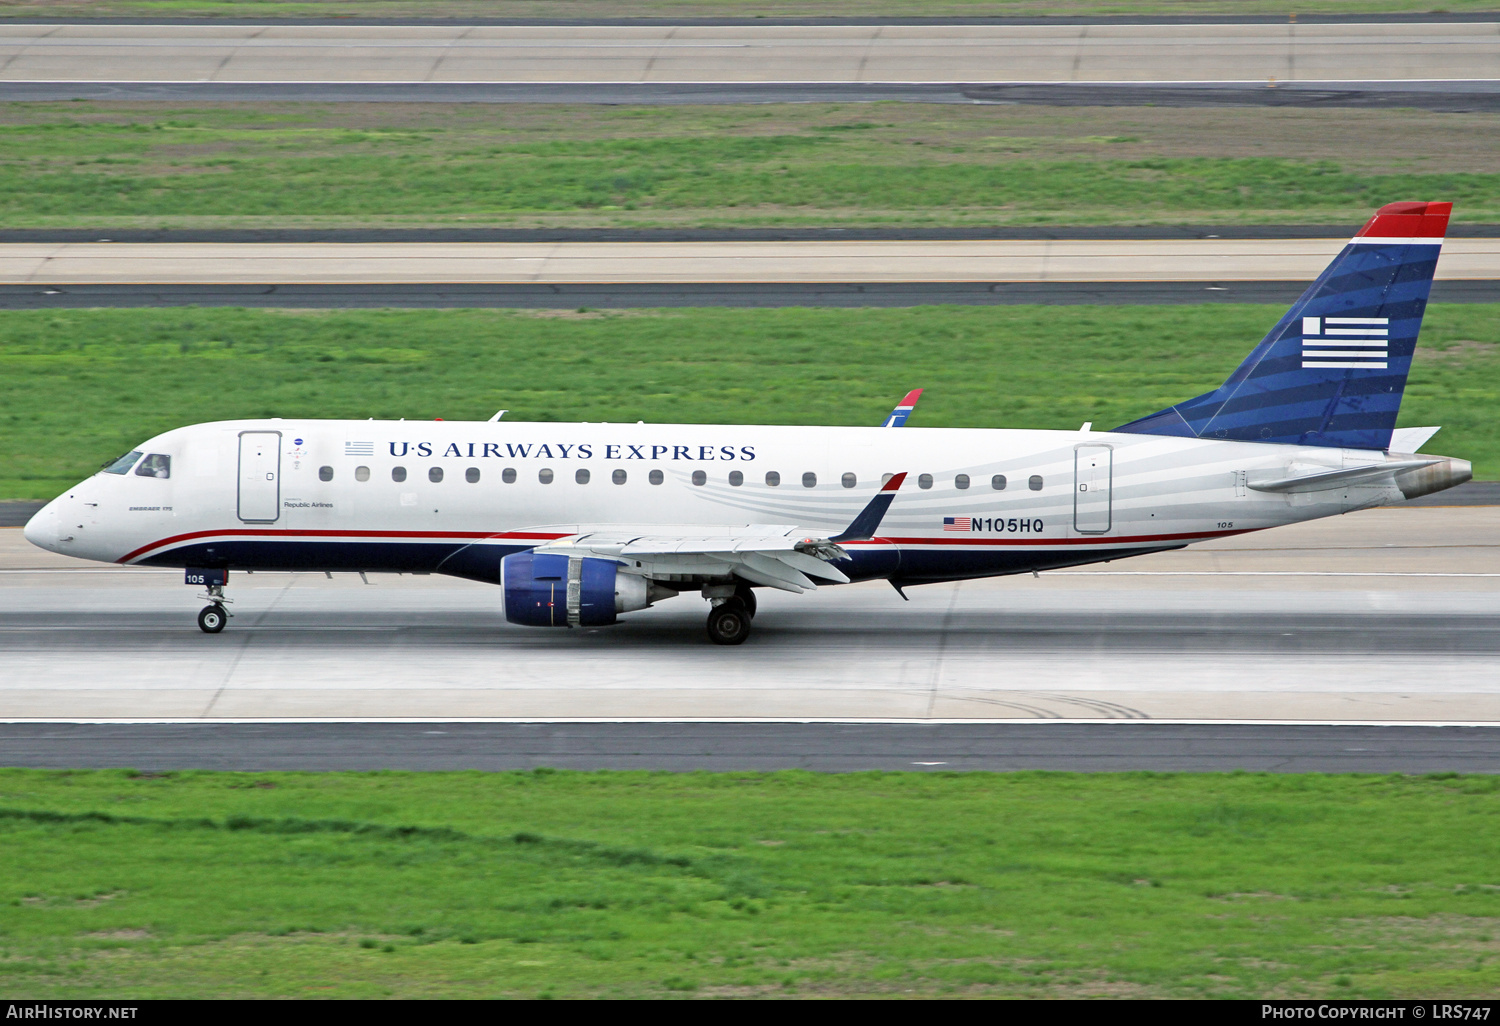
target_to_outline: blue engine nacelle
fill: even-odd
[[[645,608],[658,599],[676,594],[639,576],[620,573],[620,566],[615,560],[526,551],[508,555],[500,562],[505,618],[515,624],[531,626],[601,626],[616,623],[616,613]]]

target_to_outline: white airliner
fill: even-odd
[[[228,620],[224,590],[230,570],[440,573],[497,584],[506,620],[532,626],[597,626],[689,590],[709,600],[708,636],[721,645],[746,640],[759,586],[799,593],[824,585],[883,578],[896,587],[1017,573],[1116,559],[1409,499],[1470,479],[1469,462],[1414,453],[1437,429],[1394,427],[1451,205],[1443,203],[1398,203],[1381,208],[1221,388],[1109,431],[1075,431],[632,424],[266,419],[199,424],[159,434],[45,506],[24,529],[29,541],[54,552],[108,562],[179,567],[206,592],[199,627],[216,634]],[[913,392],[885,423],[898,425],[916,401]]]

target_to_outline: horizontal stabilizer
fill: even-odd
[[[1410,427],[1394,429],[1388,449],[1393,452],[1402,453],[1417,453],[1442,428],[1438,427]]]

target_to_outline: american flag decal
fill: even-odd
[[[972,531],[972,517],[962,516],[964,517],[945,517],[943,520],[943,530],[953,532],[968,532]]]
[[[344,441],[344,456],[373,456],[374,442],[348,441]]]
[[[1303,317],[1302,369],[1387,369],[1389,320],[1381,317]]]

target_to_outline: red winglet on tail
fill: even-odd
[[[1392,239],[1398,239],[1439,243],[1444,239],[1452,207],[1451,202],[1434,202],[1409,201],[1387,204],[1378,210],[1354,237],[1353,242],[1387,242]]]

